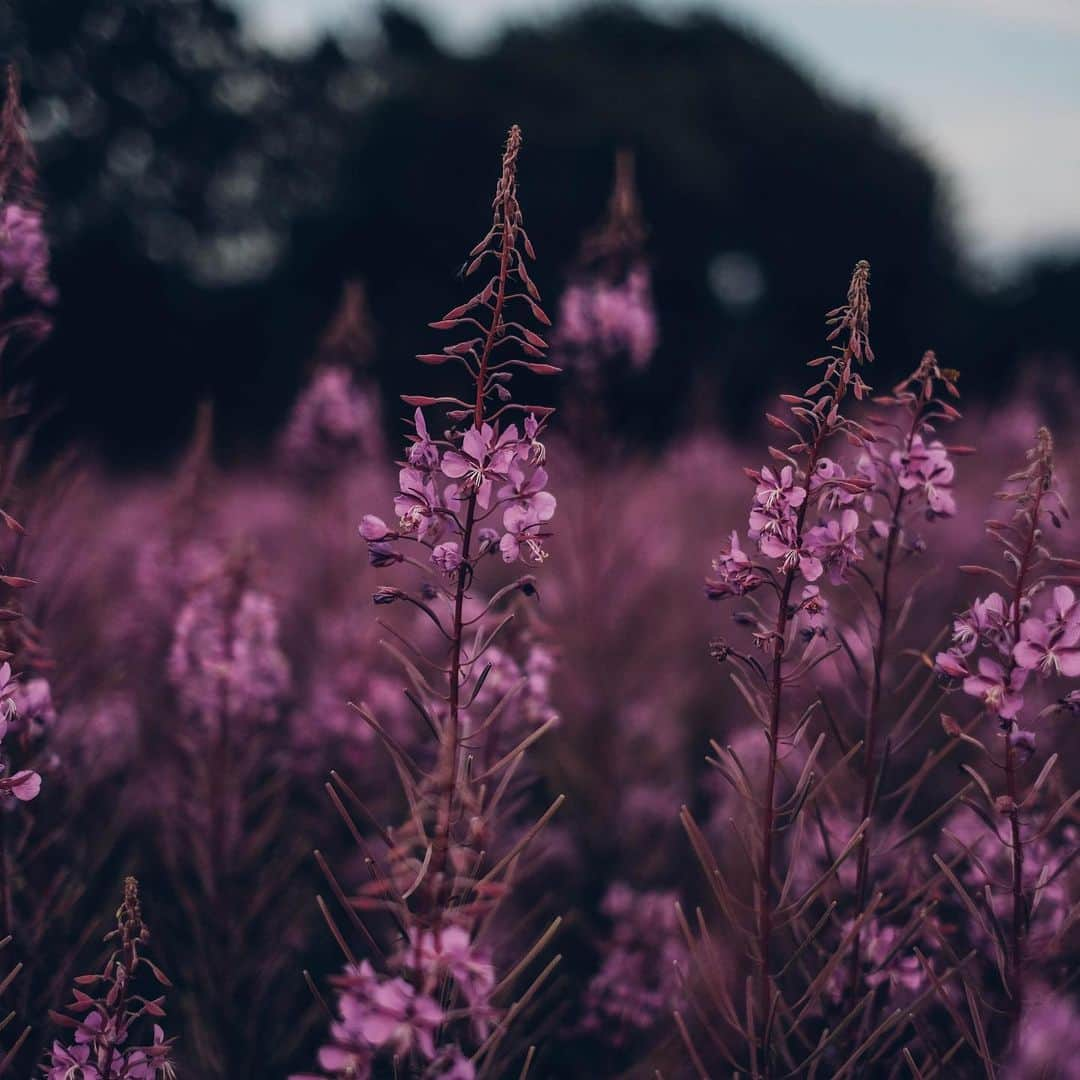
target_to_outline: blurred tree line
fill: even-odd
[[[260,51],[243,37],[235,15],[215,0],[16,0],[0,8],[1,52],[21,66],[47,201],[61,305],[57,331],[41,359],[41,393],[58,404],[50,442],[90,438],[116,463],[136,467],[162,459],[186,436],[198,400],[216,400],[219,444],[228,455],[258,452],[280,424],[345,277],[365,280],[378,333],[378,362],[388,401],[426,375],[409,358],[433,343],[425,324],[464,298],[458,267],[485,227],[502,139],[511,121],[523,126],[522,201],[539,256],[538,280],[551,309],[582,235],[604,212],[616,147],[630,147],[636,155],[661,323],[661,349],[648,372],[618,390],[621,423],[641,440],[662,439],[692,423],[745,424],[756,400],[791,380],[817,347],[824,311],[840,302],[852,263],[865,256],[873,264],[874,338],[882,384],[910,368],[928,345],[965,372],[965,392],[1000,393],[1025,354],[1076,365],[1080,339],[1068,302],[1080,283],[1080,262],[1033,265],[1006,289],[981,286],[963,264],[939,179],[930,165],[872,112],[833,99],[766,45],[711,14],[660,23],[626,5],[597,6],[540,29],[510,30],[479,56],[447,55],[414,18],[387,8],[378,34],[359,41],[328,40],[309,55],[290,59]]]

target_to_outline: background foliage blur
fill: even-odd
[[[830,98],[768,47],[710,14],[660,23],[628,6],[590,8],[541,29],[510,30],[480,55],[450,55],[411,16],[386,8],[379,33],[357,41],[328,40],[308,55],[286,58],[261,51],[243,36],[234,13],[212,0],[16,0],[0,9],[0,52],[20,65],[42,173],[62,305],[56,333],[40,359],[40,391],[58,407],[45,440],[54,447],[76,437],[96,442],[114,464],[138,468],[170,454],[189,430],[198,400],[216,399],[219,451],[245,457],[264,448],[304,378],[304,362],[347,276],[365,280],[376,326],[381,382],[388,402],[411,383],[410,356],[427,345],[425,318],[456,303],[458,268],[484,215],[490,154],[511,121],[521,123],[527,140],[522,195],[540,251],[539,286],[551,298],[575,257],[582,231],[602,216],[616,147],[635,151],[661,321],[661,352],[649,371],[618,389],[620,422],[635,439],[659,440],[690,424],[744,424],[749,408],[801,366],[835,290],[856,258],[869,258],[874,270],[876,347],[892,373],[907,369],[927,345],[964,371],[966,396],[1000,394],[1021,358],[1076,365],[1080,336],[1068,304],[1080,283],[1080,261],[1030,263],[1005,286],[983,284],[962,259],[939,179],[930,164],[873,113]]]

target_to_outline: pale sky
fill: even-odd
[[[727,15],[778,48],[827,88],[877,107],[942,168],[949,181],[964,237],[972,253],[995,261],[1041,249],[1080,251],[1080,0],[640,0],[643,9],[674,17],[691,8],[714,10]],[[253,37],[282,50],[303,49],[327,29],[365,27],[373,16],[376,0],[229,0],[246,16]],[[421,14],[446,45],[461,50],[476,49],[508,21],[533,21],[577,7],[581,0],[402,0],[400,5]]]

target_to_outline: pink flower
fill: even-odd
[[[768,465],[762,468],[759,481],[754,498],[755,506],[766,511],[772,511],[782,507],[798,508],[806,499],[806,490],[795,483],[793,468],[789,465],[784,465],[778,476]]]
[[[415,411],[414,420],[416,431],[416,437],[408,449],[407,456],[409,464],[416,468],[431,471],[437,468],[439,464],[439,456],[438,449],[430,438],[422,410],[418,407]]]
[[[547,553],[542,546],[540,530],[541,524],[530,510],[518,504],[513,504],[504,511],[503,526],[506,531],[500,541],[500,550],[504,562],[512,563],[520,557],[526,561],[541,562],[547,558]]]
[[[460,546],[457,542],[446,542],[436,545],[432,551],[431,560],[433,564],[445,573],[454,573],[461,565],[462,561]]]
[[[548,474],[542,467],[536,468],[530,477],[517,463],[510,465],[508,476],[510,481],[499,489],[498,496],[499,500],[513,500],[514,503],[532,511],[538,521],[547,522],[554,516],[556,505],[555,496],[545,490],[548,482]]]
[[[1019,692],[1026,681],[1027,671],[1018,667],[1008,676],[1000,663],[988,657],[981,657],[978,662],[978,675],[970,675],[964,680],[963,687],[965,693],[982,701],[987,710],[1005,719],[1014,719],[1023,705],[1023,696]]]
[[[1067,586],[1062,585],[1054,588],[1051,605],[1045,615],[1045,619],[1048,629],[1053,633],[1073,632],[1080,629],[1080,602],[1076,598],[1072,589]]]
[[[466,492],[476,495],[477,506],[485,510],[490,506],[494,478],[506,479],[518,450],[519,438],[516,426],[511,425],[499,436],[490,424],[485,423],[479,430],[474,426],[465,433],[460,451],[450,449],[444,454],[441,467],[443,474],[452,479],[463,479]]]
[[[398,1054],[406,1057],[414,1048],[430,1060],[435,1054],[434,1033],[443,1021],[443,1013],[437,1002],[426,995],[420,994],[405,979],[395,978],[388,981],[374,984],[367,1002],[345,996],[342,1000],[342,1018],[347,1023],[355,1019],[357,1030],[375,1047],[391,1049]]]
[[[374,515],[366,514],[362,519],[359,528],[360,535],[369,542],[376,542],[390,537],[390,530],[382,519]]]
[[[480,1037],[484,1039],[489,1031],[495,1010],[489,1001],[495,986],[495,971],[490,955],[482,948],[474,944],[467,930],[460,926],[450,925],[443,928],[437,935],[430,931],[412,932],[408,955],[414,958],[432,986],[440,987],[447,976],[451,977],[469,1007],[470,1017]]]
[[[999,593],[992,593],[985,600],[976,599],[969,610],[958,616],[953,623],[953,649],[964,655],[969,655],[980,642],[997,642],[1006,632],[1007,608],[1004,600]]]
[[[954,649],[937,653],[934,663],[935,670],[946,679],[965,679],[969,677],[970,673],[964,656]]]
[[[32,801],[40,792],[42,784],[42,778],[38,773],[30,770],[21,770],[8,779],[0,780],[0,786],[4,794],[11,794],[18,800],[24,802]]]
[[[755,589],[764,579],[763,575],[754,568],[749,557],[741,547],[737,531],[732,531],[728,545],[712,563],[715,576],[706,580],[706,593],[710,599],[718,599],[728,595],[741,596]]]
[[[811,494],[818,494],[818,507],[830,510],[849,505],[855,498],[855,494],[836,482],[846,480],[846,473],[841,465],[829,458],[823,457],[818,462],[810,479],[809,489]]]
[[[18,284],[27,297],[44,306],[56,303],[57,293],[49,278],[49,249],[40,212],[11,202],[0,211],[0,295],[12,284]]]
[[[797,569],[806,580],[812,582],[820,578],[823,572],[822,562],[813,554],[798,546],[794,537],[794,529],[785,530],[785,535],[764,534],[759,538],[759,548],[765,556],[779,560],[781,564],[780,569],[784,574]]]
[[[859,522],[857,511],[849,508],[844,510],[839,519],[832,519],[824,525],[811,528],[806,537],[806,548],[810,555],[819,560],[829,572],[830,581],[835,585],[844,584],[848,569],[853,563],[862,559],[863,552],[856,539]]]
[[[956,505],[950,489],[955,470],[944,445],[938,440],[926,445],[921,436],[916,434],[907,453],[896,451],[891,455],[890,463],[897,472],[899,485],[904,491],[920,490],[927,502],[928,516],[953,516],[956,512]]]
[[[795,614],[795,624],[804,638],[808,641],[817,636],[824,636],[826,632],[828,607],[828,603],[817,585],[809,584],[803,588],[801,600]]]
[[[1046,678],[1062,675],[1072,678],[1080,676],[1080,647],[1076,646],[1080,638],[1080,623],[1075,623],[1056,633],[1044,622],[1038,619],[1027,619],[1021,625],[1021,638],[1014,647],[1013,658],[1022,669],[1036,672]]]
[[[415,533],[420,540],[436,541],[445,529],[445,517],[439,512],[443,509],[436,487],[427,474],[416,468],[406,467],[399,471],[399,493],[394,500],[395,511],[399,518],[399,528],[401,532],[411,534]]]

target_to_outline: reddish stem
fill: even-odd
[[[469,496],[461,544],[461,564],[458,569],[455,589],[448,696],[448,726],[446,779],[433,847],[434,880],[439,881],[445,874],[449,853],[454,794],[457,788],[460,735],[460,680],[464,623],[463,606],[470,573],[471,542],[476,518],[476,491]],[[488,366],[492,352],[502,331],[502,314],[506,298],[510,259],[514,244],[514,226],[511,220],[511,186],[503,184],[501,245],[497,288],[492,309],[491,323],[486,333],[476,379],[476,394],[474,410],[474,425],[479,430],[484,422],[484,405]],[[436,918],[441,904],[437,903]]]
[[[890,523],[883,563],[881,586],[878,596],[879,621],[874,653],[872,680],[864,729],[864,765],[862,810],[860,823],[872,818],[877,777],[877,727],[883,681],[884,660],[889,630],[891,576],[901,529],[902,514],[906,493],[903,488],[899,488]],[[859,918],[865,909],[868,887],[872,822],[867,827],[859,842],[859,854],[857,866],[855,920]],[[855,934],[849,972],[849,997],[854,1002],[858,986],[858,979],[861,962],[861,930]],[[922,411],[916,408],[906,442],[906,451],[910,455]]]

